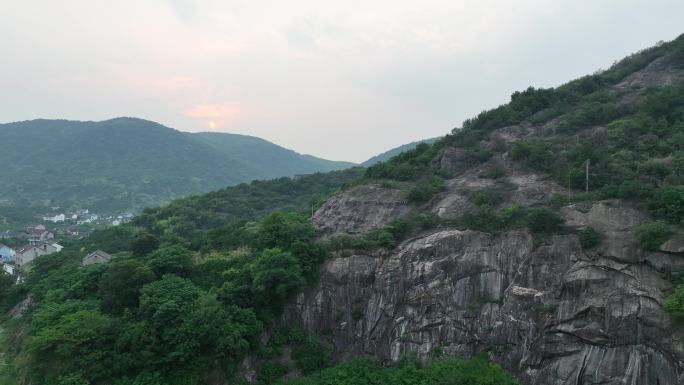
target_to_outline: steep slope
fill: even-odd
[[[413,149],[422,143],[431,144],[435,142],[441,138],[437,137],[437,138],[433,138],[416,141],[399,146],[394,148],[372,157],[360,164],[364,167],[369,167],[378,163],[386,161],[402,153]]]
[[[672,294],[684,269],[684,45],[684,35],[674,41],[645,50],[622,61],[605,72],[583,78],[554,89],[531,89],[513,94],[510,104],[486,111],[432,146],[424,146],[367,169],[366,184],[349,189],[324,204],[316,213],[313,221],[334,246],[338,256],[324,263],[319,284],[291,303],[282,322],[300,326],[313,335],[329,335],[337,360],[369,354],[391,363],[410,351],[427,360],[439,353],[464,357],[484,353],[511,371],[525,384],[552,385],[589,384],[684,384],[684,336],[677,315],[682,313],[684,283]],[[434,217],[411,219],[411,211]]]
[[[224,134],[186,134],[152,122],[130,118],[119,118],[100,122],[82,122],[39,120],[0,125],[0,142],[3,146],[0,156],[4,177],[0,187],[0,197],[24,206],[30,205],[83,206],[99,210],[118,210],[143,207],[169,200],[174,197],[213,190],[222,187],[256,179],[268,179],[280,176],[290,176],[347,167],[349,163],[333,162],[302,155],[256,138]]]

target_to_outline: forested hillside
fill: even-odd
[[[424,144],[364,171],[358,169],[241,185],[146,210],[133,224],[100,231],[54,255],[38,258],[19,287],[8,283],[3,300],[7,309],[30,293],[33,306],[23,317],[4,323],[10,338],[6,354],[13,362],[4,372],[25,384],[68,385],[219,384],[254,371],[253,381],[260,384],[276,383],[289,373],[305,376],[292,384],[508,384],[514,381],[481,355],[498,362],[524,383],[555,384],[567,379],[589,384],[588,375],[608,383],[626,383],[626,366],[641,368],[630,380],[651,384],[681,377],[678,321],[684,317],[684,284],[679,284],[682,250],[664,243],[681,235],[684,218],[684,36],[627,57],[607,70],[551,89],[529,89],[512,94],[510,103],[481,113],[432,145]],[[395,365],[382,370],[372,359],[332,365],[372,348]],[[115,255],[108,264],[80,266],[83,256],[98,248]],[[610,222],[605,229],[586,225],[589,220]],[[621,358],[604,363],[605,350]],[[475,357],[470,361],[450,360],[449,355]],[[422,366],[411,355],[433,363]]]
[[[156,205],[176,197],[212,190],[253,180],[322,172],[350,167],[350,163],[329,161],[294,152],[258,138],[232,134],[212,133],[191,134],[180,132],[153,122],[130,118],[118,118],[100,122],[82,122],[58,120],[38,120],[5,124],[0,125],[0,142],[3,148],[0,154],[4,180],[0,185],[0,201],[8,201],[12,206],[27,207],[36,206],[85,207],[100,212],[135,209]]]
[[[382,153],[372,157],[360,164],[362,165],[360,166],[369,167],[378,163],[386,161],[402,153],[413,149],[420,144],[424,143],[428,144],[432,144],[441,138],[431,138],[426,140],[417,141],[405,144]]]

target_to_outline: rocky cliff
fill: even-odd
[[[576,384],[676,384],[684,382],[684,337],[662,308],[664,293],[673,288],[668,273],[684,267],[683,255],[670,252],[644,252],[635,242],[635,228],[646,219],[646,215],[619,201],[601,201],[586,207],[568,206],[561,209],[569,226],[591,226],[603,233],[603,242],[595,249],[583,250],[576,235],[557,235],[537,242],[527,230],[510,231],[495,235],[469,230],[439,229],[405,241],[394,250],[375,254],[358,254],[331,259],[322,267],[320,284],[297,297],[285,314],[287,324],[299,325],[313,335],[331,335],[336,359],[341,360],[358,355],[374,355],[387,362],[396,361],[403,353],[414,352],[425,359],[442,354],[467,357],[483,351],[513,373],[525,384],[545,385]],[[325,206],[317,215],[318,224],[333,222],[338,214],[348,230],[356,203],[341,211],[353,193],[347,192],[327,204],[339,208],[335,215]],[[374,224],[398,211],[395,205],[382,206],[363,194]],[[450,199],[448,192],[436,200],[438,205]],[[353,228],[365,228],[368,224],[356,223]]]
[[[443,355],[466,357],[484,353],[510,371],[524,385],[651,385],[684,384],[684,333],[662,306],[684,271],[684,240],[677,216],[662,211],[654,218],[638,188],[651,185],[651,195],[664,186],[682,185],[681,169],[672,166],[681,155],[681,126],[666,126],[680,118],[667,111],[677,111],[679,101],[666,97],[684,78],[684,43],[678,48],[659,46],[627,58],[607,73],[585,77],[555,91],[529,89],[513,95],[510,104],[482,114],[453,136],[413,155],[369,170],[365,183],[334,196],[317,211],[312,220],[325,239],[340,233],[355,234],[384,227],[394,219],[415,211],[440,217],[446,224],[416,233],[393,248],[366,252],[345,250],[323,264],[319,283],[301,294],[287,306],[282,321],[285,326],[299,326],[312,335],[331,341],[336,361],[369,354],[388,364],[411,352],[426,360]],[[525,226],[486,233],[447,223],[469,212],[492,212],[513,205],[551,208],[564,219],[564,230],[534,235]],[[638,226],[665,217],[670,219],[674,235],[656,251],[645,250],[637,239]],[[407,202],[407,191],[425,179],[424,171],[445,178],[443,188],[426,202]],[[594,173],[604,180],[593,186],[606,192],[576,199],[585,189],[585,161],[591,157],[604,163]],[[493,190],[500,199],[488,202],[485,211],[472,198],[473,191]],[[589,228],[600,236],[600,242],[583,247],[578,234]],[[646,163],[664,171],[658,177],[648,173]],[[550,203],[561,192],[571,201]],[[669,129],[657,131],[656,119]]]

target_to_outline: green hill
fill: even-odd
[[[242,135],[211,133],[192,134],[180,132],[153,122],[131,118],[118,118],[100,122],[81,122],[58,120],[35,120],[0,125],[0,161],[3,178],[0,188],[0,198],[20,206],[81,206],[106,211],[140,208],[161,203],[180,196],[214,190],[225,186],[253,180],[312,173],[350,167],[351,163],[329,161],[297,153],[261,139]]]
[[[367,169],[359,182],[360,169],[234,186],[214,193],[178,200],[160,208],[146,210],[134,223],[102,230],[54,255],[37,258],[21,286],[3,279],[2,303],[6,309],[30,292],[34,305],[29,314],[4,325],[8,332],[7,357],[19,383],[70,384],[203,384],[232,382],[237,372],[245,373],[244,357],[254,357],[257,384],[274,384],[292,370],[307,376],[297,383],[475,383],[488,384],[512,382],[498,367],[477,357],[471,362],[437,360],[430,364],[381,369],[371,361],[356,361],[332,368],[333,328],[319,336],[278,328],[284,304],[315,283],[319,266],[326,258],[339,257],[339,274],[327,279],[351,283],[331,295],[348,296],[353,305],[377,294],[376,287],[395,284],[398,290],[411,290],[406,281],[383,281],[372,290],[346,290],[365,283],[349,277],[351,255],[377,259],[383,270],[415,272],[410,265],[419,259],[405,258],[407,266],[387,264],[387,257],[401,240],[434,228],[473,229],[486,233],[470,248],[487,249],[494,233],[526,227],[530,232],[530,257],[549,259],[549,264],[529,266],[540,270],[563,295],[556,297],[564,306],[556,310],[530,300],[536,290],[515,286],[520,296],[507,311],[532,306],[530,330],[555,325],[558,319],[551,315],[573,307],[572,293],[583,298],[587,285],[609,292],[599,300],[616,302],[616,309],[627,308],[612,285],[626,286],[630,297],[638,296],[638,310],[623,313],[630,319],[640,318],[642,292],[631,286],[649,266],[648,261],[610,261],[596,271],[618,271],[630,277],[613,283],[610,275],[589,274],[580,282],[578,268],[601,255],[572,255],[573,281],[560,281],[556,271],[544,269],[555,264],[554,237],[571,246],[570,234],[588,250],[602,240],[592,227],[577,229],[566,226],[559,210],[572,199],[578,209],[609,197],[651,215],[654,221],[639,229],[640,247],[658,247],[671,229],[681,230],[684,219],[684,36],[633,55],[602,72],[550,89],[530,89],[512,94],[510,103],[485,111],[433,144],[423,144]],[[358,235],[339,235],[321,242],[307,214],[310,206],[350,182],[367,183],[376,191],[388,189],[407,193],[406,200],[393,200],[408,205],[413,213]],[[652,311],[662,302],[659,298],[643,314],[648,327],[636,329],[639,324],[618,323],[612,327],[638,331],[639,337],[603,334],[577,338],[583,341],[599,338],[610,350],[626,339],[637,346],[659,324],[672,322]],[[512,203],[512,177],[529,176],[558,186],[533,203]],[[511,344],[482,347],[479,337],[475,343],[487,357],[509,357],[515,364],[505,367],[524,379],[540,362],[520,364],[522,355],[510,354]],[[430,210],[430,200],[443,193],[472,202],[450,217],[440,217]],[[528,331],[520,333],[521,322],[509,315],[525,350],[542,349],[541,362],[559,355],[542,340],[529,346]],[[607,324],[619,319],[597,300],[579,311]],[[80,266],[84,253],[100,248],[116,255],[107,265]],[[666,301],[666,309],[684,319],[684,283]],[[579,375],[611,360],[586,354],[576,364]],[[470,306],[497,310],[508,305],[488,296]],[[362,327],[374,326],[367,314],[349,307],[350,317]],[[364,197],[352,204],[352,214],[364,213],[364,206],[387,204]],[[444,245],[431,246],[421,242],[418,258],[427,259]],[[662,266],[663,278],[680,280],[675,263]],[[473,183],[467,191],[444,182],[461,178]],[[347,324],[331,313],[328,322],[346,333]],[[468,354],[435,346],[429,355]],[[484,254],[488,260],[508,258],[500,248]],[[519,267],[504,261],[504,267],[527,279]],[[315,297],[315,308],[326,314],[328,304]],[[672,362],[681,362],[681,349],[668,352]],[[419,273],[421,294],[431,292]],[[454,266],[440,261],[439,271],[455,270]],[[591,165],[588,187],[585,173],[587,160]],[[376,275],[367,275],[368,285],[374,285]],[[502,341],[500,330],[492,328],[497,341]],[[459,311],[445,306],[434,312]],[[627,266],[634,265],[638,274],[632,275]],[[317,323],[317,310],[308,314]],[[395,342],[378,338],[378,344]],[[657,285],[646,278],[643,285]],[[276,208],[289,211],[268,213]],[[660,295],[661,285],[652,289]]]
[[[372,157],[365,161],[360,164],[364,167],[369,167],[378,163],[386,161],[402,153],[413,149],[422,143],[431,144],[435,142],[441,138],[438,137],[416,141],[399,146],[377,155]]]

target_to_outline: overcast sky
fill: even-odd
[[[512,92],[530,86],[549,87],[608,66],[615,60],[662,40],[671,40],[684,31],[684,0],[491,0],[420,0],[336,0],[270,1],[183,0],[0,0],[0,122],[45,118],[100,120],[121,116],[143,117],[183,131],[221,131],[259,136],[297,151],[336,160],[360,161],[399,144],[445,134],[467,118],[507,101]]]

